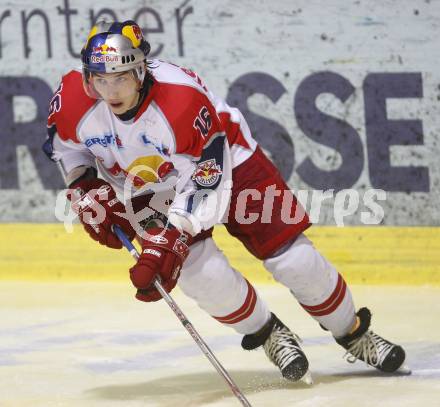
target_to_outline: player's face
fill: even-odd
[[[122,73],[94,74],[91,79],[91,80],[95,89],[115,114],[122,114],[132,108],[137,104],[139,96],[139,83],[130,72],[120,72]]]

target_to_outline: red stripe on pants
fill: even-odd
[[[342,302],[345,296],[346,290],[346,284],[344,280],[340,274],[338,274],[338,279],[337,284],[334,290],[327,300],[320,304],[312,306],[301,304],[301,305],[310,315],[315,316],[323,316],[328,315],[336,310],[336,309]]]
[[[220,322],[226,324],[234,324],[239,322],[247,318],[251,315],[255,308],[257,297],[256,293],[254,289],[246,279],[248,291],[246,298],[243,304],[239,309],[232,313],[228,315],[220,317],[212,317]]]

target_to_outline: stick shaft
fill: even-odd
[[[157,277],[154,281],[154,285],[161,295],[199,347],[203,353],[227,383],[231,390],[244,407],[251,407],[251,405],[239,388],[202,338],[174,300],[170,295],[163,287]],[[128,239],[123,231],[116,225],[113,225],[113,230],[125,247],[136,260],[139,258],[139,254],[133,244]]]

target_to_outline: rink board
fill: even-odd
[[[314,226],[307,231],[307,235],[321,252],[331,261],[350,283],[361,284],[429,284],[440,285],[440,239],[439,228],[431,227],[342,227]],[[127,279],[127,271],[132,262],[131,256],[124,251],[111,250],[94,243],[78,225],[74,226],[73,233],[67,233],[62,224],[0,224],[0,280],[78,281],[122,281]],[[252,257],[237,240],[229,236],[224,228],[220,227],[215,232],[215,238],[219,246],[227,255],[233,266],[254,282],[263,283],[274,283],[273,279],[260,262]]]

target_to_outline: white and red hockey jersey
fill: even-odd
[[[169,179],[169,169],[173,166],[177,175],[175,186],[176,194],[168,213],[186,217],[191,223],[195,233],[208,229],[220,221],[227,209],[232,169],[248,159],[256,149],[257,143],[251,136],[249,128],[240,111],[227,105],[225,101],[212,94],[194,72],[159,60],[154,60],[149,63],[154,83],[134,119],[126,123],[114,115],[104,101],[89,98],[83,90],[81,72],[75,69],[63,77],[61,84],[51,101],[48,122],[49,139],[46,143],[46,151],[50,150],[51,158],[59,162],[67,174],[74,169],[81,166],[96,167],[103,178],[110,182],[121,196],[124,192],[124,184],[128,179],[133,195],[140,194]]]

